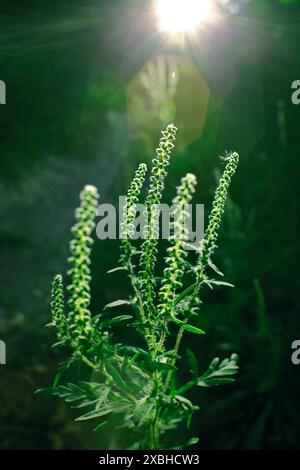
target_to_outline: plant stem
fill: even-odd
[[[176,339],[174,350],[175,355],[177,355],[179,350],[180,344],[183,336],[184,330],[183,328],[180,328]],[[169,385],[173,375],[173,370],[170,370],[167,375],[166,381],[164,387],[164,393],[166,393],[168,389]],[[171,363],[172,366],[174,366],[176,362],[176,358],[174,358]]]
[[[197,385],[197,381],[196,380],[192,380],[194,381],[191,381],[187,383],[181,387],[177,390],[176,390],[175,394],[178,395],[182,394],[183,393],[196,385]]]
[[[127,268],[128,266],[129,275],[134,292],[138,301],[139,307],[140,316],[143,323],[144,324],[146,324],[147,318],[146,320],[146,315],[144,310],[142,298],[139,291],[138,287],[136,283],[136,277],[133,266],[130,259],[129,261],[128,259]],[[155,335],[150,333],[149,327],[145,327],[146,339],[147,344],[150,351],[154,354],[156,353],[153,351],[155,343]],[[149,341],[150,336],[151,337],[153,344]]]
[[[83,355],[82,358],[81,356],[83,362],[84,362],[90,367],[95,370],[99,369],[98,368],[98,366],[92,363],[87,357]]]
[[[157,450],[159,447],[159,434],[158,421],[159,407],[157,406],[154,417],[153,422],[152,420],[150,428],[151,438],[151,450]]]

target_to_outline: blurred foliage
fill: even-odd
[[[49,315],[49,282],[55,272],[64,266],[77,194],[85,183],[96,184],[104,202],[115,202],[114,195],[122,192],[137,163],[153,156],[152,141],[157,140],[156,130],[147,129],[148,144],[142,147],[129,137],[127,127],[127,86],[149,59],[161,53],[176,53],[176,47],[162,42],[156,33],[153,18],[146,15],[149,2],[140,0],[44,1],[2,0],[1,5],[1,79],[7,83],[7,105],[0,107],[1,146],[0,151],[0,298],[0,337],[7,342],[7,365],[0,368],[1,409],[0,414],[1,448],[90,448],[107,446],[107,436],[83,433],[63,404],[44,400],[32,394],[36,388],[51,381],[48,371],[55,368],[62,358],[48,348],[53,338],[43,327]],[[218,262],[238,289],[212,297],[207,290],[205,328],[209,334],[199,342],[184,345],[198,351],[200,363],[206,364],[211,358],[211,351],[237,350],[241,358],[240,380],[233,393],[220,390],[190,397],[201,404],[201,420],[192,422],[192,432],[200,438],[200,448],[297,448],[300,442],[299,373],[290,360],[290,344],[300,335],[298,258],[299,202],[299,108],[291,104],[291,82],[300,77],[299,38],[300,9],[297,1],[251,0],[240,4],[240,13],[226,16],[224,23],[212,26],[200,36],[198,44],[188,44],[185,51],[206,79],[211,93],[205,125],[201,137],[176,153],[170,188],[186,170],[195,173],[199,183],[197,198],[210,207],[215,182],[212,176],[219,155],[225,148],[238,150],[241,156],[240,174],[234,182],[221,239]],[[94,299],[101,299],[102,306],[116,296],[128,293],[128,285],[117,275],[114,286],[104,274],[118,258],[118,242],[107,241],[95,243],[93,285]]]

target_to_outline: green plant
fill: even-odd
[[[192,377],[186,384],[178,383],[177,369],[182,363],[180,345],[184,332],[201,335],[205,332],[197,326],[192,325],[201,311],[200,293],[203,286],[231,285],[213,278],[210,273],[221,274],[212,261],[230,182],[238,163],[238,155],[234,152],[225,157],[226,166],[217,189],[205,236],[197,250],[196,259],[190,261],[185,244],[189,241],[184,221],[188,216],[186,205],[190,202],[195,191],[196,179],[194,175],[188,174],[182,178],[172,205],[172,234],[169,240],[163,278],[155,275],[158,250],[159,209],[177,129],[170,124],[163,133],[156,157],[153,161],[145,206],[146,223],[144,241],[138,250],[131,238],[133,233],[137,207],[144,184],[147,168],[143,163],[139,166],[129,189],[123,215],[120,265],[108,272],[124,271],[130,279],[134,295],[128,299],[115,301],[105,306],[101,314],[92,317],[90,310],[90,257],[98,196],[95,187],[86,186],[81,194],[81,204],[76,213],[76,224],[73,229],[74,238],[71,243],[69,298],[67,315],[65,311],[63,281],[61,276],[55,276],[52,289],[52,325],[56,327],[58,339],[57,345],[65,345],[71,352],[71,357],[61,365],[53,385],[47,392],[63,398],[77,408],[87,407],[88,411],[77,418],[78,422],[94,419],[101,420],[95,431],[117,418],[119,426],[130,430],[127,448],[160,449],[171,447],[167,434],[185,421],[189,427],[193,413],[198,409],[184,394],[193,387],[210,387],[232,383],[238,370],[236,354],[222,361],[217,358],[213,359],[207,371],[201,374],[197,358],[190,350],[186,354]],[[112,328],[122,322],[133,328],[144,343],[143,347],[113,342]],[[69,368],[78,363],[94,370],[94,381],[79,380],[75,383],[69,383],[64,378]],[[109,313],[122,306],[131,308],[130,314],[116,315]],[[195,438],[172,446],[180,449],[195,442]]]

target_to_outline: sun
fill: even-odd
[[[211,9],[212,0],[158,0],[156,9],[159,25],[159,29],[162,31],[172,33],[180,33],[192,31],[202,22],[207,19],[210,13]]]

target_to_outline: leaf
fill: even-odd
[[[42,388],[35,390],[34,394],[35,393],[36,394],[41,394],[48,397],[51,396],[55,395],[54,390],[53,392],[54,388],[52,387],[44,387],[46,388]]]
[[[181,356],[176,353],[174,349],[171,350],[167,351],[166,351],[163,356],[166,357],[173,359],[180,359]]]
[[[115,317],[108,320],[103,321],[102,325],[105,327],[110,326],[117,323],[128,320],[130,320],[134,317],[131,315],[122,315]]]
[[[173,398],[178,402],[179,402],[183,409],[189,412],[189,413],[192,411],[198,410],[198,406],[193,405],[193,404],[190,400],[185,397],[178,395],[177,395]]]
[[[56,375],[53,382],[53,387],[56,387],[58,384],[60,380],[62,375],[62,371],[59,370]]]
[[[199,379],[198,383],[197,381],[197,386],[204,387],[209,387],[227,385],[235,382],[235,379],[231,378],[211,378],[209,379],[204,381]]]
[[[60,397],[65,399],[66,398],[72,395],[72,393],[70,389],[67,386],[59,385],[53,388],[52,389],[52,394]]]
[[[197,437],[196,437],[189,439],[185,444],[185,446],[192,446],[198,444],[199,440],[199,438]]]
[[[188,441],[184,443],[184,447],[185,445],[186,447],[195,445],[199,442],[199,438],[197,437],[195,437],[188,440]]]
[[[100,384],[96,382],[93,382],[79,381],[79,384],[82,389],[84,389],[90,393],[92,393],[96,396],[98,396],[100,389],[104,388],[103,385]]]
[[[94,410],[83,415],[77,418],[76,417],[76,421],[81,421],[98,418],[107,415],[107,414],[119,412],[125,410],[127,407],[127,405],[121,404],[117,404],[115,405],[107,405],[102,407],[102,409],[98,410]]]
[[[106,305],[105,304],[104,310],[108,309],[109,308],[113,308],[124,305],[131,305],[132,303],[131,301],[125,300],[118,300],[113,302],[112,302]]]
[[[208,263],[208,264],[213,271],[219,275],[223,277],[224,275],[210,259]]]
[[[95,432],[97,432],[105,426],[108,422],[107,420],[105,421],[104,421],[98,425],[92,430]]]
[[[203,282],[207,284],[211,289],[213,289],[212,285],[221,286],[229,287],[234,288],[235,286],[233,284],[221,281],[219,281],[211,279],[205,279]]]
[[[174,306],[175,306],[180,302],[187,296],[193,292],[196,288],[198,285],[198,283],[194,283],[194,284],[190,286],[177,297],[174,302]]]
[[[99,400],[97,399],[93,399],[95,400],[81,400],[78,402],[72,405],[71,408],[78,409],[86,407],[91,407],[89,406],[96,405],[96,407]],[[65,401],[68,402],[68,400]]]
[[[137,428],[145,424],[149,418],[152,412],[155,408],[155,402],[149,400],[149,395],[147,395],[141,399],[137,401],[135,411],[134,409],[133,417],[132,417],[135,424]]]
[[[132,256],[139,255],[143,254],[142,253],[142,251],[140,250],[135,249],[137,248],[133,248],[132,251]]]
[[[113,379],[118,386],[125,390],[129,389],[126,383],[119,373],[115,367],[110,364],[106,364],[106,369],[109,374]]]
[[[76,394],[79,395],[83,395],[81,394],[85,391],[77,385],[72,383],[68,383],[67,386],[70,390],[72,392],[76,395]]]
[[[127,271],[127,268],[124,266],[121,266],[114,268],[108,271],[107,270],[107,274],[111,274],[119,271]]]
[[[230,376],[236,375],[239,369],[238,362],[238,357],[236,354],[232,354],[230,358],[226,358],[221,363],[219,358],[215,358],[211,363],[207,371],[197,380],[196,385],[203,387],[219,386],[229,384],[236,380]]]
[[[95,407],[96,410],[100,409],[108,400],[109,394],[111,390],[111,388],[109,387],[105,387],[101,392],[101,393],[98,397]]]
[[[188,324],[178,319],[173,315],[171,315],[171,321],[173,321],[176,325],[181,327],[183,329],[192,333],[199,334],[205,334],[205,331],[202,330],[194,326]]]
[[[193,438],[192,438],[187,441],[182,441],[177,444],[175,445],[177,446],[172,447],[172,450],[182,450],[186,447],[192,446],[196,445],[199,441],[199,438],[195,437]]]

